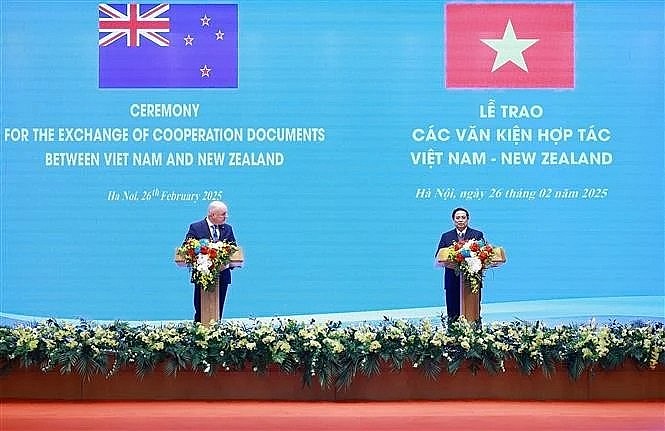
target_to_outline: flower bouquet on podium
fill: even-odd
[[[189,238],[176,250],[176,263],[189,267],[192,271],[192,281],[198,284],[206,291],[211,291],[215,286],[215,282],[219,272],[227,268],[231,262],[231,258],[239,249],[238,245],[224,241],[214,242],[204,239],[199,239]]]
[[[462,275],[465,281],[469,283],[472,293],[478,293],[481,287],[485,268],[492,266],[494,251],[493,247],[482,240],[471,239],[471,240],[456,242],[448,249],[448,260],[451,264],[456,274]]]

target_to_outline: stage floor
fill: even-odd
[[[611,321],[626,322],[665,322],[665,295],[661,296],[646,296],[579,298],[483,303],[481,307],[483,323],[514,321],[514,320],[537,321],[551,326],[562,324],[583,324],[594,320],[601,325]],[[344,312],[338,313],[292,315],[281,316],[229,317],[223,320],[252,324],[256,321],[268,322],[277,318],[284,320],[288,319],[307,322],[314,320],[318,322],[338,321],[344,324],[377,323],[384,321],[384,316],[393,319],[402,319],[414,321],[429,320],[440,325],[442,315],[446,313],[445,307],[425,307],[421,308]],[[31,324],[54,318],[61,322],[79,323],[81,318],[101,324],[110,324],[115,320],[100,320],[90,316],[82,316],[75,318],[60,316],[31,316],[7,313],[0,309],[0,326],[12,326]],[[191,320],[143,320],[127,322],[135,326],[146,324],[158,325],[185,323]]]
[[[0,427],[3,431],[60,430],[92,430],[99,431],[122,430],[162,431],[175,430],[272,430],[307,431],[330,430],[373,430],[390,431],[404,430],[425,431],[432,430],[497,431],[501,430],[520,431],[656,431],[665,429],[665,402],[518,402],[484,401],[406,402],[254,402],[250,401],[216,402],[171,401],[165,402],[70,402],[14,401],[2,400],[0,412]]]

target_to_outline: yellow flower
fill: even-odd
[[[377,341],[372,341],[369,346],[369,351],[374,352],[378,351],[381,347],[381,344]]]

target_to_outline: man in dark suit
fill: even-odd
[[[218,201],[213,201],[209,203],[207,216],[202,220],[191,224],[185,238],[185,241],[190,238],[199,239],[208,239],[213,242],[224,241],[231,243],[236,244],[236,240],[231,225],[225,223],[228,216],[228,209],[225,203]],[[231,272],[229,267],[219,272],[219,310],[221,318],[228,286],[231,282]],[[195,283],[194,290],[194,303],[195,313],[194,320],[201,323],[201,287]]]
[[[468,226],[469,220],[469,212],[463,208],[455,208],[452,213],[452,218],[455,228],[442,234],[438,245],[437,252],[442,248],[448,247],[452,245],[456,242],[469,240],[473,239],[478,240],[484,240],[483,232],[473,229]],[[457,276],[452,268],[445,267],[444,281],[447,314],[450,321],[457,319],[460,315],[460,276]]]

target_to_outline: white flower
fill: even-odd
[[[202,254],[197,257],[196,267],[197,271],[204,273],[208,273],[211,266],[211,262],[208,256]]]
[[[469,270],[473,273],[477,273],[482,270],[482,264],[481,260],[477,257],[470,257],[465,259],[469,267]]]
[[[282,351],[286,353],[287,353],[291,351],[291,346],[287,342],[280,340],[275,345],[275,350],[278,351]]]
[[[310,347],[314,348],[315,349],[319,349],[322,347],[320,343],[318,341],[314,340],[310,340],[308,343]]]

